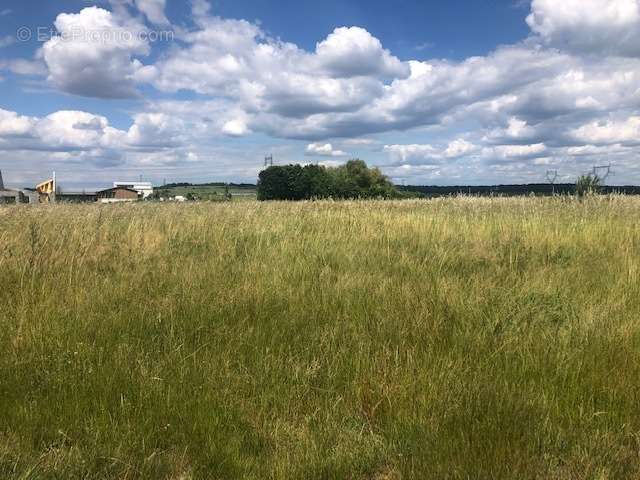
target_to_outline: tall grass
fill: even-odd
[[[80,206],[0,209],[0,478],[334,479],[611,479],[640,477],[640,199],[605,196],[578,201],[571,199],[459,199],[427,201]]]

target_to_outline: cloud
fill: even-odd
[[[135,0],[136,7],[145,15],[149,22],[158,25],[170,25],[165,13],[166,0]]]
[[[610,146],[605,146],[586,145],[578,147],[570,147],[566,149],[566,155],[577,157],[584,156],[603,156],[601,155],[609,156],[622,153],[629,153],[633,152],[629,148],[618,145]]]
[[[261,129],[274,136],[315,141],[331,138],[352,137],[395,130],[406,130],[416,127],[441,124],[458,109],[467,108],[523,88],[561,72],[566,60],[563,55],[552,52],[544,52],[519,46],[502,48],[487,57],[475,57],[459,63],[439,61],[431,62],[410,62],[411,74],[406,78],[399,78],[382,88],[363,91],[364,97],[350,108],[335,109],[325,112],[317,111],[315,115],[308,114],[292,122],[278,110],[256,112],[254,129]]]
[[[339,150],[333,148],[332,144],[328,143],[324,144],[312,143],[307,146],[305,154],[308,156],[333,157],[344,157],[349,155],[346,152]]]
[[[145,78],[160,90],[169,93],[185,90],[226,99],[241,113],[243,128],[232,122],[224,130],[229,134],[243,134],[247,131],[261,132],[279,138],[298,139],[321,143],[329,139],[354,137],[454,122],[467,116],[478,122],[485,131],[481,134],[491,143],[542,144],[546,135],[553,135],[552,142],[569,142],[567,130],[586,115],[599,115],[612,109],[640,105],[639,75],[640,67],[635,59],[601,58],[596,62],[575,53],[543,48],[531,42],[501,47],[487,56],[469,58],[461,62],[435,61],[400,61],[382,46],[381,42],[360,27],[339,28],[317,44],[315,52],[307,52],[292,44],[269,38],[259,26],[242,20],[228,20],[210,16],[206,3],[195,3],[197,29],[182,36],[183,47],[174,49],[158,63],[144,70]],[[561,4],[534,2],[532,17],[548,13],[554,18],[564,11]],[[566,128],[558,128],[562,118]]]
[[[431,145],[425,144],[410,144],[406,145],[385,145],[384,149],[396,163],[409,163],[430,164],[435,165],[440,163],[440,157],[436,148]]]
[[[531,13],[527,18],[528,25],[546,44],[559,48],[589,54],[608,54],[628,56],[640,56],[640,2],[636,0],[561,0],[533,0]]]
[[[547,153],[547,147],[542,143],[537,144],[527,145],[503,145],[490,148],[485,148],[482,153],[485,158],[501,160],[518,160],[535,158],[539,158],[543,156]]]
[[[222,128],[222,132],[227,135],[236,137],[240,137],[248,134],[249,130],[247,126],[245,121],[241,119],[233,119],[225,123]]]
[[[142,66],[139,60],[132,58],[136,55],[146,55],[150,52],[148,44],[140,35],[142,27],[117,16],[106,10],[96,7],[82,9],[79,14],[62,14],[57,17],[55,25],[60,34],[47,41],[42,47],[43,57],[49,70],[49,81],[62,91],[82,96],[105,98],[127,98],[137,96],[134,81],[136,73]]]
[[[196,21],[209,15],[211,8],[211,3],[207,0],[191,0],[192,15]]]
[[[97,46],[80,41],[62,41],[57,37],[45,45],[45,59],[50,70],[50,79],[64,91],[88,96],[123,97],[135,95],[135,82],[150,83],[163,92],[172,93],[184,90],[231,100],[243,114],[246,131],[261,131],[277,137],[322,140],[440,124],[462,109],[468,110],[483,103],[492,103],[493,114],[518,114],[525,122],[545,116],[549,117],[576,110],[601,110],[617,100],[613,96],[628,89],[637,78],[638,66],[621,63],[603,68],[570,55],[525,44],[502,47],[485,57],[473,57],[461,62],[431,61],[402,62],[383,47],[380,41],[361,27],[340,27],[317,44],[315,52],[308,52],[293,44],[268,37],[258,25],[242,20],[231,20],[210,16],[208,2],[193,2],[195,30],[181,33],[180,42],[155,64],[144,66],[134,57],[147,54],[149,46],[143,41],[106,41]],[[550,38],[565,25],[599,23],[599,17],[593,13],[602,2],[587,0],[587,8],[571,10],[556,2],[534,0],[529,22],[538,34]],[[74,29],[135,31],[142,28],[120,13],[113,13],[94,7],[75,14],[61,14],[55,24],[63,33]],[[619,23],[625,28],[633,23],[635,0],[608,1],[604,23]],[[137,7],[149,16],[158,17],[164,8],[164,0],[136,0]],[[585,10],[575,19],[565,19],[575,10]],[[497,105],[501,97],[512,98],[511,104]],[[229,123],[228,132],[243,130]]]
[[[510,117],[508,120],[507,126],[493,129],[484,137],[484,141],[488,143],[528,143],[539,135],[538,131],[534,127],[530,126],[527,122],[516,117]]]
[[[603,111],[615,103],[629,103],[629,93],[640,69],[629,61],[607,59],[607,67],[569,54],[525,44],[501,47],[485,57],[473,57],[461,62],[433,61],[402,62],[383,47],[380,41],[360,27],[339,27],[317,44],[315,52],[308,52],[295,45],[268,37],[258,25],[242,20],[229,20],[211,16],[207,2],[193,2],[196,29],[180,34],[179,42],[153,65],[143,66],[133,58],[137,51],[144,52],[146,45],[109,46],[95,55],[100,66],[112,63],[99,82],[71,82],[69,73],[51,74],[66,91],[94,95],[100,90],[104,96],[127,96],[135,94],[134,82],[149,83],[167,94],[185,90],[230,101],[237,117],[228,119],[224,132],[233,136],[262,131],[274,137],[306,140],[316,142],[453,122],[466,111],[482,122],[493,122],[512,117],[528,124],[527,136],[514,136],[508,128],[503,134],[518,142],[530,141],[539,130],[530,125],[577,111]],[[563,7],[538,1],[532,5],[532,17],[546,14],[561,16]],[[116,23],[120,16],[102,10],[105,23]],[[101,68],[91,63],[87,71]],[[91,16],[83,10],[79,16]]]
[[[106,117],[82,111],[58,111],[41,118],[20,116],[15,112],[0,110],[0,140],[5,140],[0,145],[0,150],[7,149],[45,150],[53,152],[76,151],[92,151],[96,149],[133,151],[142,150],[164,150],[186,145],[191,137],[189,133],[192,125],[186,125],[184,121],[161,112],[136,114],[133,118],[133,123],[127,131],[112,127]]]
[[[46,65],[40,60],[15,59],[13,60],[0,61],[0,69],[8,70],[17,75],[28,76],[45,76],[47,73]]]
[[[40,140],[42,147],[54,150],[63,150],[88,149],[107,146],[111,136],[118,132],[109,126],[108,120],[104,117],[78,111],[58,111],[39,120],[34,127],[34,135]]]
[[[384,149],[395,163],[403,164],[424,165],[437,165],[448,160],[453,160],[476,153],[479,150],[477,146],[463,139],[456,139],[442,147],[435,147],[429,144],[385,145]]]
[[[202,107],[203,118],[193,117],[198,107],[184,105],[180,102],[160,102],[146,105],[150,110],[133,115],[130,126],[125,129],[117,128],[104,116],[81,111],[58,111],[42,117],[26,117],[10,111],[0,109],[0,162],[11,162],[19,158],[36,171],[41,171],[44,165],[54,162],[58,168],[81,165],[88,179],[93,180],[88,171],[99,177],[99,171],[117,166],[121,169],[141,169],[152,172],[164,169],[176,169],[175,175],[185,175],[186,169],[200,169],[201,175],[208,175],[211,167],[201,167],[202,162],[213,160],[224,166],[225,174],[248,175],[242,178],[248,181],[255,177],[255,158],[264,153],[260,147],[244,146],[229,150],[220,144],[225,117],[205,118],[205,112],[214,110],[214,104],[208,103]],[[244,163],[236,165],[237,159],[243,159]],[[251,165],[250,174],[247,166]]]
[[[627,118],[618,120],[610,119],[595,121],[581,126],[571,131],[571,135],[578,141],[591,145],[601,145],[624,144],[640,146],[640,116],[632,116]]]
[[[361,30],[339,29],[327,41],[319,44],[319,54],[311,54],[291,44],[269,38],[257,25],[241,20],[230,20],[206,16],[197,17],[198,30],[183,34],[180,38],[185,47],[175,48],[157,64],[143,71],[145,79],[161,91],[170,93],[182,90],[190,90],[203,95],[220,96],[234,100],[245,112],[271,114],[281,117],[298,119],[322,113],[355,111],[383,92],[385,84],[375,76],[393,74],[400,64],[381,48],[380,43]],[[347,52],[339,49],[342,41],[354,43],[353,57],[351,62],[346,58]],[[352,70],[346,70],[346,64],[351,64]]]
[[[215,17],[206,0],[193,0],[191,29],[176,28],[177,42],[151,56],[151,45],[137,37],[145,23],[165,24],[164,0],[110,0],[112,11],[95,7],[57,17],[56,26],[62,33],[44,45],[42,53],[50,84],[70,94],[108,98],[127,98],[154,86],[156,100],[138,104],[129,129],[115,129],[100,115],[68,113],[40,118],[22,117],[15,112],[4,113],[4,137],[0,132],[0,150],[21,148],[48,149],[61,152],[86,152],[72,158],[95,158],[98,150],[115,158],[135,158],[137,163],[175,165],[193,158],[216,158],[232,171],[248,172],[263,148],[254,144],[255,151],[233,152],[242,166],[235,167],[227,152],[213,153],[237,142],[224,142],[224,136],[239,137],[257,133],[280,139],[302,140],[308,147],[296,153],[334,158],[355,146],[378,144],[368,149],[373,159],[391,158],[390,172],[422,178],[483,178],[488,175],[517,179],[536,174],[542,165],[551,164],[577,172],[600,157],[616,156],[616,170],[631,175],[640,150],[638,126],[640,115],[640,27],[639,0],[533,0],[529,17],[530,37],[516,44],[499,47],[489,54],[456,61],[433,59],[421,61],[399,59],[364,27],[338,27],[309,51],[269,35],[258,23]],[[34,60],[0,62],[0,67],[18,74],[43,74],[37,55]],[[103,42],[69,37],[73,31],[111,32]],[[197,94],[197,100],[181,101],[174,94],[185,91]],[[287,160],[297,161],[295,146],[289,147]]]
[[[182,120],[160,112],[142,113],[134,116],[134,123],[130,128],[126,136],[126,143],[131,146],[154,147],[171,147],[180,145],[186,142],[188,137],[185,124]]]
[[[465,140],[461,139],[457,139],[450,143],[447,147],[444,152],[444,157],[448,159],[459,158],[473,153],[477,151],[477,146]]]
[[[166,0],[102,0],[107,2],[111,7],[114,15],[122,19],[132,22],[136,21],[135,17],[139,12],[149,22],[155,25],[165,26],[169,26],[170,23],[165,14]]]
[[[15,161],[20,167],[20,178],[15,181],[28,185],[40,179],[45,172],[54,169],[64,177],[65,185],[72,181],[80,188],[90,188],[116,175],[137,177],[142,173],[160,183],[164,178],[200,180],[204,177],[210,177],[213,162],[223,179],[254,181],[259,169],[254,160],[264,154],[263,146],[248,144],[232,147],[220,143],[222,124],[229,119],[220,109],[220,117],[214,112],[221,107],[214,102],[196,102],[186,105],[182,102],[147,103],[148,111],[134,114],[129,127],[123,129],[114,127],[105,116],[79,111],[60,111],[41,117],[26,117],[10,111],[0,109],[0,165],[12,165]],[[274,154],[282,150],[274,147]],[[117,168],[110,174],[105,172]]]
[[[0,37],[0,48],[4,48],[11,45],[15,43],[15,38],[12,36],[3,36],[5,37]]]
[[[29,134],[29,133],[33,127],[35,120],[26,116],[21,116],[14,112],[0,109],[0,137],[24,136]]]
[[[384,49],[380,41],[363,28],[358,27],[342,28],[336,29],[323,41],[317,44],[316,51],[316,59],[321,69],[327,72],[331,77],[339,77],[350,78],[358,76],[370,76],[388,78],[400,78],[409,76],[409,66],[390,54],[388,50]]]

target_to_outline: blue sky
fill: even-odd
[[[396,181],[414,184],[476,184],[544,181],[546,170],[558,170],[563,181],[571,181],[595,164],[612,163],[617,174],[614,183],[637,183],[640,134],[640,0],[532,0],[371,1],[163,0],[62,0],[54,2],[5,0],[0,10],[0,165],[7,184],[30,185],[55,170],[67,188],[104,186],[117,179],[144,177],[152,181],[254,181],[265,154],[273,153],[276,163],[311,162],[335,165],[357,156],[380,168]]]

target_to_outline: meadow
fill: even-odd
[[[161,197],[173,197],[177,195],[186,197],[192,195],[203,201],[224,201],[227,190],[224,186],[210,185],[191,185],[187,186],[182,186],[162,187],[156,190]],[[255,200],[257,195],[256,187],[249,187],[229,186],[228,193],[233,196],[236,201],[241,200]]]
[[[567,479],[640,478],[640,199],[618,196],[585,198],[458,198],[427,201],[262,203],[254,202],[17,207],[0,208],[0,478],[5,479]]]

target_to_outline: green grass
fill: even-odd
[[[147,204],[0,209],[0,479],[203,479],[619,479],[640,477],[640,199],[605,197],[585,199],[461,199],[429,201],[379,202]]]
[[[223,201],[226,191],[223,186],[207,186],[193,185],[191,186],[183,186],[166,188],[164,187],[158,187],[158,192],[162,197],[175,196],[186,196],[190,194],[197,196],[200,200]],[[257,189],[248,187],[244,188],[231,186],[228,191],[234,198],[234,200],[255,200],[257,196]]]

